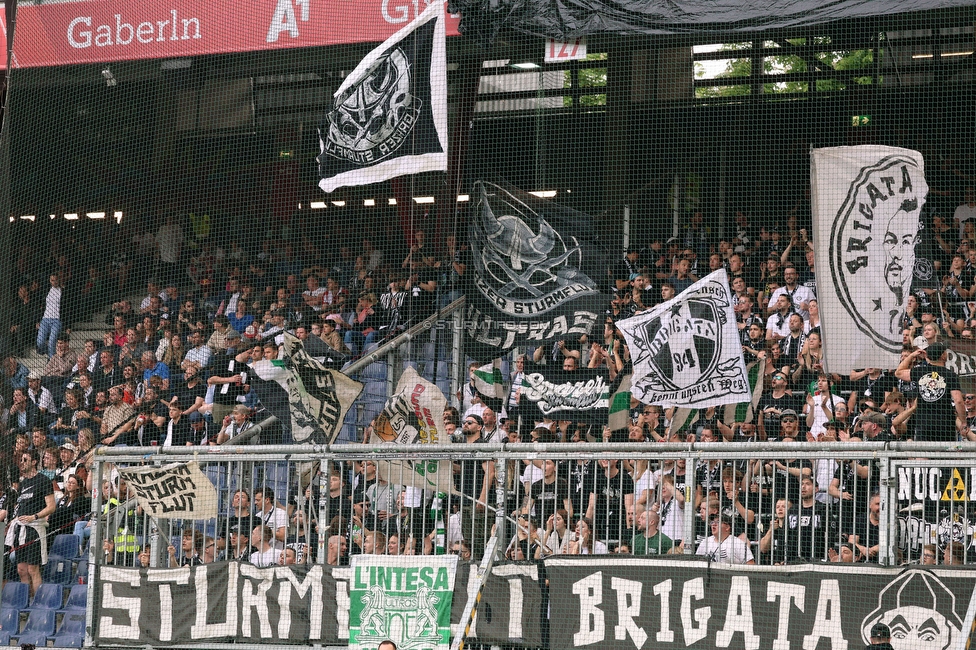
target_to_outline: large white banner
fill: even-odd
[[[828,371],[845,374],[854,369],[870,367],[897,368],[902,342],[902,321],[915,270],[916,248],[922,227],[919,216],[928,191],[922,155],[918,151],[877,145],[815,149],[811,159],[811,191],[817,275],[817,288],[825,353],[825,367]]]
[[[736,323],[726,271],[722,268],[695,283],[676,297],[636,316],[617,322],[630,349],[633,362],[632,393],[641,403],[699,408],[749,401],[751,397],[749,382]]]

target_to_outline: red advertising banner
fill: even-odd
[[[176,58],[215,54],[382,41],[420,14],[428,4],[423,0],[249,0],[245,2],[202,0],[169,0],[149,2],[142,0],[96,0],[92,1],[18,6],[13,67],[38,67],[163,58]],[[447,36],[457,35],[458,16],[447,15]],[[0,13],[1,41],[5,50],[7,29]]]

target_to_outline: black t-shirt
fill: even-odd
[[[803,468],[810,469],[812,474],[812,462],[808,459],[794,459],[780,461],[786,468],[780,468],[773,463],[774,479],[774,494],[777,498],[781,498],[785,495],[792,503],[798,503],[800,495],[800,476],[796,476],[788,471],[790,468],[797,468],[801,469],[801,477]]]
[[[213,358],[213,375],[219,377],[228,377],[244,373],[241,384],[232,383],[215,385],[213,402],[225,406],[233,406],[237,404],[237,397],[244,394],[244,385],[248,383],[247,377],[250,369],[245,363],[238,362],[235,357],[222,352]]]
[[[569,487],[565,480],[557,478],[552,484],[546,484],[544,480],[537,481],[531,485],[530,495],[534,503],[534,518],[541,526],[545,526],[549,516],[553,515],[557,509],[562,508],[565,500],[569,499]]]
[[[20,482],[20,490],[12,519],[17,517],[36,514],[44,509],[46,505],[46,496],[53,495],[52,481],[42,474],[38,473],[34,476],[29,478],[22,478]]]
[[[879,545],[880,541],[880,537],[879,526],[872,524],[867,513],[859,513],[855,518],[854,530],[853,533],[859,537],[858,543],[863,546],[870,549],[871,547]]]
[[[956,415],[951,392],[960,390],[960,383],[956,373],[943,367],[924,363],[911,368],[911,378],[918,386],[918,404],[914,419],[916,423],[915,441],[929,441],[950,442],[957,440],[957,432],[955,424]]]
[[[723,492],[720,497],[720,512],[723,519],[731,522],[732,534],[737,536],[745,532],[752,532],[748,530],[753,527],[743,518],[738,509],[736,503],[742,503],[742,494],[737,495],[735,501],[728,498],[727,494]],[[750,509],[748,505],[743,504],[748,509]]]
[[[866,376],[859,380],[852,382],[852,390],[857,392],[859,399],[870,398],[880,405],[884,400],[886,393],[894,390],[897,384],[896,378],[887,372],[883,372],[877,379],[873,380]]]
[[[594,491],[594,475],[596,467],[595,461],[585,461],[581,462],[574,462],[568,467],[569,473],[569,477],[568,481],[570,489],[570,496],[575,513],[584,513],[588,505],[589,494]]]
[[[635,488],[633,480],[628,473],[619,469],[614,477],[608,477],[601,467],[597,469],[595,478],[593,491],[596,495],[594,533],[595,539],[619,539],[625,527],[625,506],[624,501],[625,495],[633,495]]]
[[[825,559],[825,537],[828,522],[826,508],[821,502],[814,502],[813,506],[805,507],[801,504],[795,506],[788,512],[787,519],[791,550],[795,556],[800,558],[821,560]]]
[[[174,388],[170,392],[170,397],[176,396],[181,407],[185,410],[194,404],[197,397],[205,399],[208,387],[205,381],[201,380],[193,387],[188,386],[186,382],[182,381]]]
[[[758,407],[763,414],[763,424],[767,440],[779,440],[781,431],[780,420],[780,414],[783,410],[792,409],[798,414],[802,411],[803,399],[786,390],[783,396],[777,398],[770,392],[761,396]]]
[[[455,476],[456,487],[464,494],[476,500],[480,498],[482,489],[486,474],[481,460],[461,461],[461,473]],[[485,440],[480,437],[471,444],[486,444]],[[490,487],[487,492],[489,501],[493,498]],[[467,500],[465,506],[473,504]]]
[[[720,462],[710,467],[707,461],[697,465],[696,472],[696,483],[700,488],[704,496],[711,492],[722,493],[722,479],[721,475],[723,467]]]
[[[176,447],[181,446],[186,446],[187,443],[199,443],[196,439],[196,432],[190,425],[188,417],[182,417],[177,421],[171,420],[165,424],[162,432],[163,440],[170,436],[170,428],[172,429],[170,442],[172,446]]]

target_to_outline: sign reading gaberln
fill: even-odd
[[[209,519],[217,516],[217,494],[214,485],[201,471],[196,461],[188,463],[176,463],[160,467],[152,467],[128,469],[118,468],[119,473],[136,495],[140,505],[146,513],[155,518],[184,519]]]

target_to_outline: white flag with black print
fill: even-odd
[[[414,20],[369,53],[346,78],[335,93],[333,107],[320,128],[320,154],[317,158],[321,179],[319,185],[327,193],[340,187],[370,184],[403,175],[447,170],[447,86],[444,3],[435,0]]]
[[[700,280],[674,298],[640,314],[617,323],[627,342],[633,362],[632,393],[641,403],[668,406],[705,408],[750,400],[750,387],[734,312],[726,271],[721,269]]]
[[[814,149],[811,156],[811,190],[818,292],[826,371],[845,374],[855,369],[868,367],[893,368],[899,364],[905,308],[915,280],[930,280],[932,271],[916,254],[922,229],[920,215],[928,190],[924,175],[923,157],[918,151],[878,145]]]

